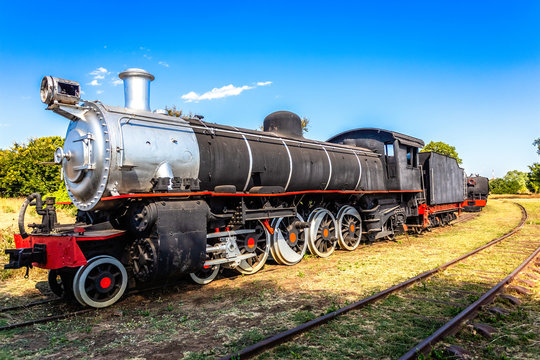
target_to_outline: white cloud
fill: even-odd
[[[107,74],[107,69],[102,67],[100,67],[95,70],[91,72],[90,71],[90,75],[95,76],[104,76],[102,75]]]
[[[147,54],[144,54],[143,57],[149,60],[150,60],[153,58]]]
[[[187,102],[197,102],[201,100],[209,100],[228,97],[231,96],[236,96],[242,93],[243,91],[248,90],[255,88],[255,86],[251,86],[246,85],[239,87],[238,88],[231,84],[218,88],[213,88],[212,90],[199,95],[199,94],[193,91],[190,92],[181,96],[181,98]],[[271,84],[271,81],[264,82],[257,82],[256,86],[266,86]]]
[[[158,64],[164,66],[165,67],[169,67],[169,64],[165,63],[167,62],[159,61]]]
[[[11,125],[7,123],[0,123],[0,127],[10,127]]]
[[[98,80],[104,80],[107,76],[111,74],[106,68],[102,67],[99,67],[93,71],[89,73],[93,78],[93,80],[89,83],[87,83],[87,85],[96,86],[100,86],[103,84]]]
[[[103,93],[105,91],[101,90],[97,90],[96,92],[98,95]]]
[[[236,87],[231,84],[218,88],[214,88],[210,91],[204,93],[200,95],[192,91],[188,93],[181,96],[186,102],[197,102],[201,100],[209,100],[227,97],[232,96],[236,96],[246,90],[252,89],[254,88],[246,85],[240,87]]]
[[[119,79],[112,81],[112,85],[115,86],[121,85],[123,84],[123,80]]]

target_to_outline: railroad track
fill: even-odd
[[[456,220],[450,223],[450,225],[452,225],[460,223],[471,220],[479,216],[481,214],[478,212],[475,212],[471,213],[466,213],[462,215]]]
[[[540,244],[538,244],[537,249],[511,273],[503,279],[473,303],[422,341],[400,357],[400,360],[416,359],[420,354],[427,355],[433,348],[435,344],[443,339],[447,336],[455,334],[463,325],[465,321],[473,319],[483,306],[492,302],[496,295],[502,292],[506,286],[514,280],[518,274],[528,267],[531,263],[540,253]]]
[[[452,266],[470,259],[474,256],[500,243],[520,230],[524,225],[528,216],[524,207],[516,203],[522,213],[521,221],[514,229],[500,237],[472,251],[434,269],[430,270],[373,295],[305,323],[297,327],[284,331],[234,353],[223,356],[221,360],[250,358],[262,352],[270,349],[310,330],[353,310],[357,310],[385,298],[389,295],[401,292],[405,289],[438,275]],[[527,260],[503,280],[480,296],[478,300],[466,307],[462,314],[456,316],[451,325],[446,324],[411,350],[412,356],[403,359],[413,358],[420,353],[428,352],[434,344],[452,331],[467,318],[476,312],[478,307],[490,300],[509,282],[524,268],[523,264],[528,263],[540,252],[540,242],[537,242],[537,247]],[[409,299],[415,302],[428,301],[455,306],[461,306],[455,302],[433,299],[420,299],[416,296]],[[477,295],[469,291],[469,295]]]

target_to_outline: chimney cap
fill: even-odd
[[[132,76],[140,76],[148,78],[151,82],[152,81],[156,78],[151,74],[144,69],[134,68],[129,68],[119,74],[119,78],[122,79]]]

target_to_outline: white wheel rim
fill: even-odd
[[[336,243],[335,241],[330,248],[328,248],[326,252],[323,252],[318,249],[315,243],[317,239],[317,234],[320,226],[324,218],[328,216],[331,220],[334,226],[334,232],[329,234],[329,236],[336,236],[337,225],[335,218],[328,210],[321,208],[317,208],[311,213],[309,217],[310,221],[310,226],[307,239],[308,247],[310,253],[316,255],[320,257],[328,257],[334,252]]]
[[[216,278],[218,274],[220,269],[220,265],[219,264],[213,266],[213,270],[211,274],[209,276],[205,277],[200,277],[195,274],[196,273],[191,273],[189,274],[192,280],[196,283],[201,285],[205,285],[211,282]]]
[[[356,249],[359,245],[361,240],[362,232],[361,230],[362,226],[362,221],[360,215],[356,209],[351,206],[346,205],[342,207],[338,213],[337,227],[338,241],[340,248],[345,250],[352,251]],[[352,244],[353,245],[348,245],[343,234],[343,227],[346,216],[354,217],[359,223],[358,228],[360,230],[359,234]],[[356,232],[356,228],[354,232]]]
[[[279,264],[286,265],[294,265],[301,261],[307,250],[307,242],[305,239],[305,231],[302,229],[298,236],[304,236],[304,241],[300,248],[299,252],[295,251],[289,244],[285,238],[283,231],[279,228],[285,218],[278,218],[273,223],[274,234],[272,236],[272,242],[271,251],[274,258]],[[296,219],[301,222],[305,220],[297,213]]]
[[[79,269],[74,279],[74,295],[78,302],[85,306],[89,306],[97,308],[101,308],[109,306],[119,300],[124,293],[128,282],[127,272],[124,266],[114,257],[104,255],[93,258],[84,266]],[[116,267],[120,272],[121,277],[120,282],[120,287],[113,297],[104,301],[94,301],[87,293],[85,284],[89,274],[93,270],[98,266],[103,264],[110,264]]]
[[[279,249],[277,249],[274,243],[275,232],[273,236],[272,234],[272,239],[270,249],[270,254],[271,258],[279,264],[284,266],[284,261],[281,257],[279,253]],[[271,225],[274,230],[277,228],[278,223],[281,218],[276,218],[272,221]]]
[[[260,258],[258,263],[254,266],[251,266],[246,260],[242,260],[236,268],[236,270],[243,274],[248,275],[254,274],[260,270],[265,264],[268,257],[270,251],[271,239],[270,234],[264,225],[259,221],[259,223],[263,230],[266,241],[265,242],[265,250],[262,254],[262,258]]]
[[[79,303],[84,306],[85,305],[77,290],[79,285],[78,286],[78,281],[80,277],[80,275],[84,268],[92,262],[96,260],[107,256],[105,255],[99,255],[95,257],[94,257],[87,261],[87,264],[79,268],[75,275],[73,279],[73,292],[74,296]]]

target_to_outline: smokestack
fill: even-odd
[[[128,108],[138,110],[151,111],[150,106],[150,82],[155,79],[153,75],[142,69],[134,68],[130,68],[119,74],[119,78],[124,81],[125,103],[125,107]]]

